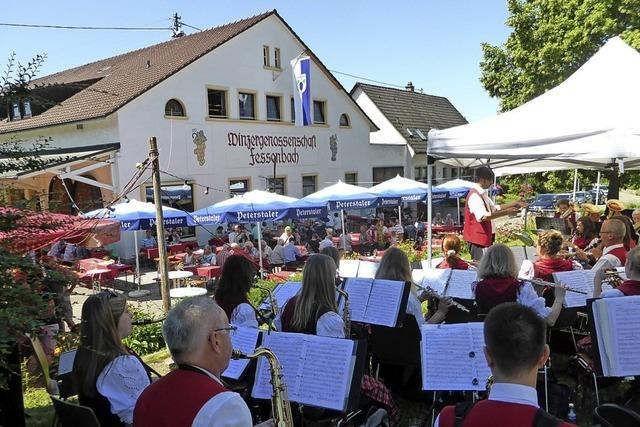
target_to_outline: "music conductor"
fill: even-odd
[[[467,195],[464,211],[464,223],[463,234],[464,240],[468,242],[473,260],[478,261],[481,259],[484,249],[490,246],[493,242],[494,234],[492,220],[502,216],[514,214],[518,212],[518,210],[527,206],[523,199],[505,204],[501,205],[496,205],[488,196],[487,191],[493,183],[495,176],[492,170],[486,166],[482,166],[475,170],[475,183],[470,189]]]

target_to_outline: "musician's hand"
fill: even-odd
[[[577,258],[583,261],[587,261],[588,260],[588,256],[586,252],[576,247],[576,251],[575,254]]]
[[[519,208],[520,209],[528,207],[528,203],[523,199],[525,198],[521,198],[521,199],[516,202],[515,201],[515,206]]]
[[[596,247],[591,250],[591,255],[592,255],[594,259],[598,260],[602,255],[603,252],[601,247]]]
[[[505,215],[509,215],[516,214],[518,213],[520,208],[516,206],[511,206],[513,207],[509,207],[501,209],[501,212],[504,212]]]
[[[438,307],[437,311],[441,313],[442,314],[446,314],[451,306],[453,302],[451,298],[446,297],[441,299],[440,299],[438,303]]]
[[[554,289],[555,302],[556,301],[563,301],[566,293],[566,289],[564,287],[560,286],[556,286]]]
[[[270,419],[266,421],[258,424],[253,427],[275,427],[275,421],[272,419]]]

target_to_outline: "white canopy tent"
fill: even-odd
[[[583,168],[600,169],[616,167],[621,171],[640,168],[640,111],[638,104],[640,93],[640,53],[628,45],[618,37],[614,37],[564,82],[536,98],[511,111],[470,124],[442,130],[431,129],[428,135],[427,155],[455,166],[470,167],[489,163],[499,175],[501,168],[522,173],[538,171],[542,168],[549,170]],[[431,222],[430,194],[428,200],[428,217]],[[428,170],[428,182],[431,182],[431,166]],[[430,225],[427,239],[432,238]]]

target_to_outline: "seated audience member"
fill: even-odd
[[[464,270],[473,269],[475,268],[458,256],[461,250],[461,241],[457,235],[453,234],[450,234],[445,236],[442,242],[442,251],[445,258],[436,268],[443,269],[452,268],[450,269]]]
[[[376,249],[383,250],[387,247],[388,243],[389,232],[387,227],[385,225],[383,219],[378,219],[375,229]]]
[[[60,240],[53,243],[51,247],[47,253],[47,256],[57,259],[62,259],[63,256],[65,251],[65,242],[62,240]]]
[[[145,237],[142,241],[141,247],[144,249],[149,248],[157,247],[157,242],[155,238],[151,229],[147,229],[145,233]]]
[[[515,302],[533,309],[550,327],[554,325],[562,309],[562,304],[566,290],[561,287],[554,287],[554,293],[555,299],[552,307],[546,307],[544,298],[538,296],[531,283],[518,281],[518,272],[513,254],[509,248],[502,244],[495,244],[485,250],[478,269],[478,281],[474,287],[475,301],[481,314],[486,314],[497,305],[508,302]]]
[[[280,266],[284,265],[284,241],[279,238],[276,244],[271,253],[270,264],[273,266]]]
[[[79,404],[92,408],[102,426],[123,426],[132,424],[134,408],[139,395],[150,383],[150,378],[139,358],[129,352],[121,340],[130,334],[132,326],[132,317],[126,306],[126,299],[109,291],[105,291],[91,296],[83,303],[80,328],[80,344],[76,354],[72,373],[75,385],[78,390]]]
[[[279,238],[283,240],[283,242],[288,242],[290,237],[292,237],[293,233],[292,227],[290,226],[286,226],[283,232]]]
[[[287,267],[296,267],[301,265],[301,259],[302,257],[299,249],[295,246],[294,241],[294,237],[290,237],[288,242],[284,245],[283,254],[284,262]]]
[[[172,308],[163,325],[163,335],[172,357],[179,367],[149,386],[139,398],[135,408],[134,419],[134,427],[214,426],[228,426],[247,427],[252,426],[252,417],[247,405],[239,394],[227,390],[219,378],[228,366],[232,350],[231,336],[236,328],[230,325],[224,311],[211,299],[205,296],[185,299]]]
[[[542,232],[539,236],[537,246],[538,259],[534,262],[528,260],[524,260],[520,270],[519,277],[528,279],[535,278],[550,282],[554,282],[553,273],[575,270],[581,270],[582,266],[577,262],[570,259],[566,259],[559,254],[563,244],[563,236],[558,230],[549,230]]]
[[[66,262],[73,262],[76,258],[76,250],[77,248],[75,244],[67,243],[64,250],[63,259]]]
[[[290,299],[285,305],[282,311],[274,321],[277,329],[284,332],[296,332],[328,337],[345,338],[345,326],[342,318],[338,313],[335,284],[336,274],[336,266],[334,261],[328,256],[320,254],[310,255],[304,267],[302,287],[298,294]]]
[[[175,244],[180,243],[181,241],[181,236],[179,231],[177,228],[173,228],[170,234],[170,243]]]
[[[209,245],[205,245],[203,249],[203,254],[200,260],[201,264],[204,265],[215,266],[216,264],[216,256]]]
[[[268,245],[265,240],[261,240],[260,243],[263,258],[265,258],[266,259],[269,264],[271,259],[272,250]]]
[[[311,238],[307,243],[307,249],[309,253],[319,253],[320,251],[319,247],[320,243],[320,239],[317,233],[313,233]]]
[[[447,213],[445,217],[444,224],[446,226],[454,226],[455,224],[455,222],[452,216],[452,214],[448,213]]]
[[[576,215],[572,206],[568,199],[560,199],[557,203],[557,210],[554,215],[555,218],[560,218],[565,219],[565,222],[568,226],[571,231],[575,230],[576,222]]]
[[[79,259],[85,259],[91,257],[91,252],[84,246],[76,246],[76,258]]]
[[[231,324],[238,326],[244,326],[257,328],[258,324],[255,308],[249,303],[248,294],[255,281],[256,271],[255,267],[246,257],[235,255],[229,257],[226,261],[215,291],[215,301],[224,311]]]
[[[216,254],[216,265],[223,267],[227,258],[230,256],[230,244],[224,244],[222,247],[221,251]]]
[[[352,238],[350,234],[349,233],[343,234],[345,233],[341,234],[339,238],[340,240],[340,249],[344,251],[345,252],[352,252]]]
[[[183,259],[183,264],[186,266],[190,266],[195,265],[195,256],[191,247],[189,246],[184,250],[186,251],[185,255]]]
[[[407,302],[406,313],[414,316],[419,327],[425,322],[422,312],[421,303],[418,297],[418,291],[412,280],[411,267],[407,256],[402,250],[392,247],[385,251],[376,274],[375,278],[379,279],[408,282],[411,282],[411,291]],[[439,301],[437,311],[428,319],[426,323],[432,324],[441,323],[445,318],[450,306],[450,301],[447,297]]]
[[[233,227],[232,231],[228,233],[228,240],[229,244],[237,243],[237,238],[240,233],[241,229],[239,224],[235,224]]]
[[[474,426],[483,426],[502,427],[548,425],[563,427],[574,426],[552,416],[539,407],[536,386],[538,370],[544,366],[551,352],[546,342],[546,326],[533,310],[518,304],[507,303],[493,309],[484,321],[485,355],[494,379],[488,399],[479,401],[468,408],[448,406],[441,411],[435,423],[435,427]],[[547,421],[543,423],[535,423],[539,419]]]
[[[335,246],[332,239],[333,231],[330,227],[326,229],[326,234],[324,238],[319,244],[319,250],[321,251],[326,247],[331,246]]]
[[[245,251],[246,249],[247,254],[257,259],[259,256],[259,252],[257,248],[255,247],[251,241],[247,241],[244,245]]]
[[[596,246],[598,239],[595,224],[590,218],[586,217],[582,217],[577,220],[576,229],[576,233],[572,241],[574,248],[578,249],[583,250],[588,247],[592,248]]]
[[[600,297],[604,298],[630,296],[640,295],[640,247],[636,247],[630,251],[627,255],[625,266],[625,274],[627,278],[623,283],[616,288],[602,291],[602,282],[598,281],[594,283],[594,290],[593,294],[595,298]]]

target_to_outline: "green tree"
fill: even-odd
[[[480,64],[481,70],[481,83],[491,96],[499,99],[501,111],[507,111],[517,107],[561,83],[590,58],[609,38],[619,35],[633,47],[640,50],[640,3],[636,0],[508,0],[509,17],[506,24],[513,29],[504,45],[498,46],[487,43],[482,44],[484,57]],[[567,190],[566,186],[572,187],[573,180],[569,179],[561,172],[549,172],[534,179],[547,191]],[[640,176],[634,171],[619,177],[617,169],[613,169],[609,175],[610,195],[617,198],[619,184],[640,185]]]

